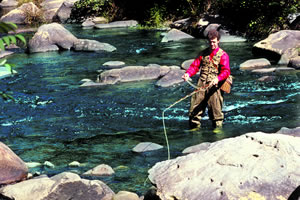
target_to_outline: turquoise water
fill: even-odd
[[[162,65],[180,65],[184,61],[195,57],[200,49],[205,48],[206,44],[204,40],[198,39],[167,43],[160,43],[161,37],[159,31],[139,30],[134,29],[88,30],[83,30],[79,27],[68,25],[68,29],[79,38],[93,39],[111,44],[117,48],[116,52],[109,53],[97,52],[81,52],[65,51],[30,54],[20,53],[9,57],[9,62],[17,64],[15,69],[19,72],[11,78],[4,79],[0,81],[1,90],[11,93],[16,98],[16,103],[1,100],[0,127],[0,139],[26,162],[36,162],[43,163],[48,160],[54,164],[56,168],[39,167],[30,169],[31,172],[39,172],[51,175],[70,170],[80,174],[102,163],[108,164],[116,170],[115,175],[110,177],[86,177],[103,180],[116,192],[123,190],[129,190],[142,195],[151,185],[147,179],[147,172],[156,162],[168,159],[166,148],[158,151],[140,154],[134,153],[130,150],[140,142],[154,142],[166,146],[162,123],[162,111],[177,100],[194,90],[186,83],[168,88],[160,88],[155,86],[155,81],[145,81],[90,88],[83,88],[79,87],[83,78],[96,79],[97,70],[104,69],[103,63],[116,60],[123,61],[128,65],[146,65],[155,63]],[[231,94],[225,96],[225,105],[224,109],[226,120],[224,126],[224,133],[217,135],[212,132],[210,121],[205,117],[203,121],[203,128],[195,132],[189,132],[187,112],[189,105],[189,99],[178,104],[165,113],[167,130],[170,145],[171,157],[181,156],[181,151],[186,147],[204,142],[210,142],[255,131],[276,132],[282,127],[294,128],[300,125],[299,108],[299,72],[285,73],[272,73],[276,77],[274,82],[263,83],[256,81],[261,75],[253,74],[239,70],[239,64],[253,57],[251,51],[253,43],[222,43],[222,47],[230,56],[231,67],[234,77],[234,86]],[[78,161],[84,165],[80,167],[70,168],[67,164],[73,161]]]

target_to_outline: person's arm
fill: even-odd
[[[182,77],[186,82],[188,78],[191,77],[196,74],[199,70],[200,64],[201,64],[202,56],[198,56],[200,57],[197,57],[186,71],[184,75]]]
[[[221,65],[220,72],[218,76],[218,80],[221,81],[226,80],[230,74],[231,73],[230,68],[229,57],[227,53],[225,51],[221,57],[220,64]]]

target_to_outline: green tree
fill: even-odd
[[[8,46],[12,44],[17,44],[18,41],[20,41],[24,44],[26,44],[26,40],[25,39],[22,35],[18,34],[13,34],[17,28],[17,27],[14,23],[10,23],[0,22],[0,52],[5,51],[6,46]],[[4,57],[3,59],[0,59],[0,67],[6,67],[9,72],[13,73],[12,66],[13,68],[14,64],[7,63],[7,61]],[[11,96],[2,91],[0,91],[0,96],[4,99],[13,99]]]

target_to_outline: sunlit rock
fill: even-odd
[[[3,0],[1,1],[0,2],[0,7],[16,7],[18,5],[18,1],[16,0]]]
[[[271,73],[276,71],[276,68],[274,67],[270,68],[257,69],[250,71],[253,73],[258,73],[262,74],[267,73]]]
[[[119,28],[136,27],[138,24],[139,23],[135,20],[125,20],[123,21],[117,21],[105,24],[95,24],[95,26],[93,27],[100,29],[115,28]]]
[[[25,3],[21,5],[21,6],[17,8],[12,10],[3,16],[1,17],[0,21],[7,22],[11,22],[17,24],[26,24],[26,16],[30,13],[34,14],[35,13],[39,13],[40,11],[40,10],[36,5],[31,2],[27,3]]]
[[[73,167],[80,167],[81,166],[80,162],[76,161],[74,161],[70,163],[69,162],[68,166]]]
[[[26,178],[28,173],[28,170],[25,163],[7,146],[4,143],[0,142],[0,185],[2,184],[6,184],[15,182],[20,181]]]
[[[142,152],[151,151],[158,150],[163,148],[164,147],[160,145],[155,143],[149,142],[141,142],[132,149],[133,152],[141,153]]]
[[[74,46],[73,47],[75,51],[101,51],[112,52],[116,50],[117,49],[113,46],[107,43],[102,43],[98,41],[94,40],[82,39],[78,39],[78,40],[74,42]]]
[[[140,199],[136,193],[125,191],[119,191],[118,193],[113,196],[113,200],[140,200]]]
[[[176,29],[172,29],[162,38],[161,42],[180,41],[178,40],[186,39],[190,39],[194,38],[194,37],[188,34]]]
[[[107,62],[106,62],[102,65],[110,68],[119,68],[125,66],[125,63],[121,61],[109,61]]]
[[[190,154],[158,163],[149,170],[149,179],[157,188],[157,194],[162,200],[173,199],[204,199],[208,200],[225,199],[247,199],[251,196],[255,196],[263,199],[275,199],[280,196],[285,199],[298,187],[300,178],[299,168],[300,166],[300,139],[297,137],[279,134],[268,134],[260,132],[255,132],[232,138],[226,139],[202,146],[198,151],[193,150]]]
[[[70,50],[78,39],[70,32],[61,25],[57,23],[52,23],[50,24],[46,24],[39,27],[37,31],[29,42],[29,51],[32,53],[38,52],[55,51],[62,49]]]
[[[42,166],[42,164],[38,162],[27,162],[25,163],[28,168],[33,168]]]
[[[300,31],[298,30],[283,30],[269,35],[266,39],[260,41],[253,46],[253,51],[254,55],[261,56],[269,59],[270,60],[274,60],[276,63],[281,64],[288,64],[289,60],[293,58],[298,56],[298,49],[300,46]]]
[[[100,199],[107,200],[112,200],[114,193],[106,184],[99,180],[90,180],[82,179],[76,174],[68,172],[64,172],[50,178],[46,176],[39,177],[25,181],[12,185],[5,186],[0,189],[0,193],[5,196],[11,199],[20,200],[28,199],[41,200],[66,199],[83,200],[81,199],[90,200]]]
[[[54,17],[56,14],[59,8],[61,7],[65,0],[45,0],[39,5],[41,5],[43,10],[44,10],[43,15],[46,21],[48,22],[52,22]]]
[[[51,168],[55,168],[55,165],[49,161],[46,161],[42,164],[45,166]]]
[[[251,59],[244,62],[240,64],[240,69],[245,70],[250,70],[248,69],[252,70],[254,69],[267,67],[271,65],[270,61],[264,58],[261,58],[257,59]]]
[[[105,164],[101,164],[90,170],[89,170],[82,175],[100,176],[110,176],[114,174],[115,173],[114,171],[110,166]]]

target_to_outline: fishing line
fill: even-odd
[[[188,79],[186,82],[194,88],[197,90],[195,90],[189,94],[178,100],[165,109],[163,110],[162,115],[163,126],[165,138],[167,147],[168,155],[168,161],[170,158],[170,151],[168,139],[165,123],[164,117],[164,113],[178,103],[179,103],[189,97],[195,94],[200,91],[205,91],[206,89],[209,85],[206,85],[202,87],[199,87],[190,82],[191,80],[192,79]]]

